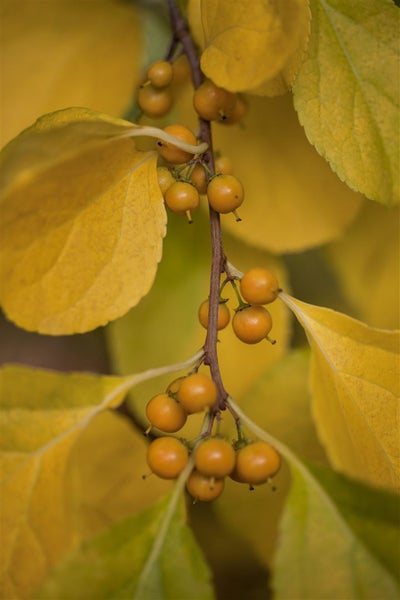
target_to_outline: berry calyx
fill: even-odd
[[[214,381],[205,374],[197,372],[186,377],[181,383],[177,392],[177,399],[188,414],[191,414],[199,412],[211,407],[215,404],[218,398],[218,390]]]
[[[223,121],[233,114],[237,98],[235,94],[224,89],[218,86],[212,81],[207,78],[195,91],[193,97],[193,105],[198,115],[202,118],[209,121],[214,121],[218,120]]]
[[[192,158],[193,154],[190,153],[174,145],[164,141],[160,140],[157,143],[157,148],[160,155],[166,162],[173,164],[183,164]],[[184,142],[192,145],[196,145],[197,141],[196,137],[190,129],[179,124],[165,126],[164,131]]]
[[[191,221],[190,212],[198,208],[200,200],[199,192],[197,190],[193,185],[187,182],[177,181],[171,185],[166,192],[164,198],[169,209],[178,214],[187,214],[189,221]]]
[[[146,407],[146,415],[152,426],[157,428],[161,431],[168,433],[172,433],[178,431],[185,423],[187,419],[187,414],[180,404],[171,396],[165,393],[155,395],[149,402]]]
[[[148,447],[147,454],[147,462],[152,472],[164,479],[173,479],[177,478],[187,464],[189,456],[188,450],[182,442],[173,437],[163,437],[155,439]]]
[[[235,452],[231,444],[224,439],[215,437],[216,438],[208,438],[197,447],[194,460],[196,469],[202,474],[211,477],[222,478],[230,474],[233,470],[235,466]]]
[[[209,203],[213,209],[217,212],[224,214],[234,211],[241,205],[244,199],[244,192],[243,187],[239,180],[234,176],[229,174],[218,174],[212,178],[207,187],[207,195]]]
[[[246,272],[240,281],[240,292],[243,298],[250,304],[254,304],[261,305],[271,303],[277,298],[279,291],[279,283],[274,273],[268,269],[255,267]]]
[[[249,444],[239,449],[236,454],[236,462],[235,467],[232,473],[232,478],[237,481],[247,483],[251,485],[257,485],[265,483],[268,479],[272,477],[279,471],[281,464],[281,459],[279,454],[274,447],[267,443],[262,441],[258,441]]]
[[[254,344],[259,342],[264,339],[267,339],[268,335],[272,328],[272,318],[269,312],[263,306],[256,305],[252,306],[247,306],[237,311],[234,316],[232,322],[232,327],[235,334],[242,342],[249,344]]]
[[[173,68],[171,64],[167,61],[163,60],[159,60],[151,64],[148,68],[146,74],[147,80],[151,83],[154,88],[163,88],[168,86],[172,82],[173,76]]]
[[[222,494],[224,487],[224,479],[217,479],[213,477],[208,477],[200,473],[196,470],[193,470],[186,483],[187,490],[196,501],[210,501],[215,499]]]
[[[173,102],[172,94],[168,88],[162,89],[157,89],[150,85],[141,87],[138,92],[137,101],[140,108],[147,116],[154,118],[158,118],[166,115],[171,109]]]

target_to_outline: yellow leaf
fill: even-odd
[[[68,0],[57,0],[50,2],[33,2],[29,0],[4,0],[1,4],[1,45],[2,51],[1,74],[2,87],[1,132],[1,146],[33,121],[39,115],[69,106],[85,106],[112,114],[120,115],[126,110],[141,76],[142,62],[142,25],[137,5],[117,1],[101,0],[94,2],[72,2]]]
[[[344,473],[373,485],[399,490],[400,462],[399,421],[399,332],[371,328],[361,322],[332,310],[307,304],[282,293],[281,298],[294,313],[306,331],[312,350],[311,382],[313,395],[313,413],[320,438],[334,466]]]
[[[156,157],[154,153],[138,151],[131,140],[125,138],[143,131],[130,123],[84,109],[67,109],[44,117],[6,146],[2,153],[3,193],[0,203],[2,218],[0,224],[0,259],[1,301],[6,315],[21,327],[47,334],[70,334],[90,330],[122,315],[145,295],[152,285],[162,250],[162,239],[165,234],[166,215],[156,173]]]
[[[332,244],[326,248],[327,254],[335,270],[343,283],[343,291],[356,309],[358,314],[363,321],[374,327],[393,329],[400,327],[400,267],[399,244],[399,229],[400,221],[399,208],[389,208],[370,202],[366,202],[359,216],[346,232],[341,240]]]
[[[266,93],[261,86],[282,72],[291,79],[299,63],[308,40],[310,15],[307,0],[289,0],[276,2],[256,0],[249,0],[233,3],[228,0],[203,0],[201,4],[202,21],[205,40],[205,49],[201,56],[201,65],[203,72],[220,86],[233,91],[255,91],[255,93]]]
[[[128,425],[118,427],[103,412],[120,404],[123,397],[129,389],[141,382],[191,366],[198,356],[183,363],[152,369],[136,375],[120,377],[73,373],[67,374],[15,366],[4,367],[0,372],[1,427],[2,435],[0,443],[2,508],[0,512],[0,524],[2,545],[0,587],[2,598],[27,598],[40,583],[50,568],[81,539],[101,529],[119,516],[124,516],[143,506],[142,501],[165,490],[165,485],[153,482],[143,482],[143,490],[137,491],[138,480],[143,473],[144,443],[142,436],[133,441],[127,433]],[[93,453],[96,443],[107,449],[112,431],[120,436],[114,447],[106,456],[101,452]],[[110,464],[118,449],[132,450],[131,466],[126,457]],[[130,473],[133,479],[125,485],[125,480]],[[98,482],[99,469],[105,471]]]
[[[249,111],[242,129],[220,125],[214,132],[215,147],[232,159],[236,174],[243,184],[245,191],[245,201],[238,211],[243,220],[238,224],[230,214],[223,218],[223,226],[231,233],[247,243],[276,253],[295,252],[316,246],[337,238],[352,221],[359,210],[362,198],[341,182],[306,139],[293,109],[291,96],[277,98],[249,98]]]
[[[352,187],[374,200],[388,204],[399,202],[399,157],[398,148],[400,89],[398,84],[399,60],[398,34],[399,22],[399,10],[391,0],[366,0],[362,2],[342,0],[311,0],[312,28],[307,57],[303,63],[294,84],[294,98],[296,109],[309,139],[329,162],[338,175]]]

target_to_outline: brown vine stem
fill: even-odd
[[[207,332],[204,348],[205,359],[204,363],[208,365],[213,379],[218,387],[219,393],[218,409],[223,411],[226,407],[226,400],[228,396],[223,384],[220,372],[217,348],[218,341],[217,330],[220,278],[221,274],[224,270],[226,259],[223,249],[219,214],[210,207],[209,208],[211,243],[212,253],[209,296],[209,316]],[[199,87],[203,80],[203,75],[200,68],[199,56],[188,26],[177,5],[175,0],[167,0],[175,44],[178,40],[182,45],[190,65],[194,88]],[[210,122],[199,117],[200,139],[208,144],[208,149],[202,156],[202,160],[206,162],[211,172],[214,172],[214,157]]]

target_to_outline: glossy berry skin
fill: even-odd
[[[220,302],[218,306],[217,325],[217,329],[220,330],[224,329],[229,323],[230,319],[230,312],[228,307],[225,302]],[[207,329],[208,327],[209,305],[209,300],[207,299],[201,303],[198,311],[198,315],[199,321],[202,326]]]
[[[195,470],[193,470],[188,479],[186,485],[187,490],[195,500],[204,501],[212,501],[222,494],[224,487],[224,479],[211,478],[204,475]]]
[[[244,192],[242,184],[240,182],[235,176],[227,174],[221,174],[212,178],[207,187],[207,195],[209,203],[213,209],[219,213],[225,214],[233,211],[241,205],[244,199]]]
[[[157,173],[158,183],[161,191],[164,197],[166,192],[172,184],[176,182],[176,180],[169,169],[166,167],[157,167]]]
[[[163,437],[155,439],[148,447],[147,454],[147,462],[152,472],[164,479],[174,479],[178,477],[188,462],[189,454],[185,445],[177,439],[173,437]]]
[[[219,87],[210,80],[205,80],[195,91],[193,97],[193,104],[196,111],[201,118],[210,121],[222,121],[233,114],[236,102],[236,94]]]
[[[192,211],[198,208],[200,200],[199,194],[197,190],[194,186],[187,182],[177,181],[171,185],[166,192],[164,198],[169,209],[178,214],[184,214],[188,211]]]
[[[178,431],[185,423],[187,418],[187,414],[179,403],[171,396],[166,393],[162,393],[155,396],[149,401],[146,407],[146,415],[151,425],[166,433],[172,433]]]
[[[186,412],[190,414],[201,412],[207,408],[211,407],[216,403],[218,396],[218,391],[215,382],[209,377],[202,373],[195,373],[188,376],[181,383],[177,393],[177,398],[180,403]]]
[[[235,334],[242,342],[249,344],[254,344],[259,342],[267,337],[272,328],[272,319],[270,313],[262,306],[254,305],[256,306],[249,306],[237,311],[234,316],[232,322],[232,327]]]
[[[236,464],[232,476],[234,480],[254,485],[258,485],[264,483],[270,478],[274,476],[279,470],[281,465],[281,458],[277,451],[269,444],[262,441],[258,441],[247,445],[237,451],[236,456]]]
[[[193,154],[186,151],[165,141],[159,140],[157,143],[157,148],[160,155],[166,162],[173,164],[183,164],[192,158]],[[196,137],[192,131],[183,125],[177,124],[173,124],[164,128],[164,131],[184,142],[192,145],[196,145],[197,141]]]
[[[167,61],[161,60],[153,63],[148,67],[146,75],[149,82],[156,88],[163,88],[167,86],[172,82],[173,76],[173,69],[172,64]]]
[[[202,474],[211,477],[222,478],[230,474],[234,470],[236,457],[235,452],[231,444],[222,438],[210,438],[199,444],[195,452],[195,468]]]
[[[268,269],[255,267],[245,273],[240,281],[240,292],[244,300],[250,304],[254,304],[261,305],[271,303],[277,298],[279,290],[279,283],[274,273]]]
[[[164,116],[170,111],[173,103],[172,93],[167,89],[155,89],[153,86],[149,85],[141,88],[139,90],[137,98],[138,105],[143,112],[150,117],[157,118]]]

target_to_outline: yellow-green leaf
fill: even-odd
[[[191,531],[186,524],[186,518],[184,500],[175,493],[168,495],[155,505],[129,519],[120,522],[106,532],[87,541],[79,549],[60,564],[39,594],[39,598],[51,600],[60,597],[79,599],[94,598],[101,600],[113,597],[141,600],[148,598],[198,600],[208,600],[214,597],[210,582],[210,573]]]
[[[165,234],[166,215],[156,173],[156,157],[153,152],[139,152],[127,135],[141,131],[130,123],[85,109],[67,109],[43,117],[8,144],[2,152],[2,183],[0,235],[0,260],[1,302],[7,317],[26,329],[49,334],[70,334],[90,330],[124,314],[148,292],[153,282],[162,250],[162,239]]]
[[[350,482],[344,484],[339,480],[329,484],[321,469],[311,468],[300,460],[291,450],[252,421],[234,402],[233,407],[245,425],[262,440],[274,445],[290,466],[292,478],[291,487],[280,527],[279,542],[273,572],[273,582],[274,596],[282,600],[293,598],[304,600],[311,598],[334,600],[341,598],[362,598],[373,600],[380,598],[395,600],[400,594],[397,573],[397,549],[381,549],[382,537],[379,531],[380,523],[388,533],[387,542],[398,542],[398,498],[393,497]],[[357,499],[362,507],[357,511]]]
[[[304,465],[291,463],[292,485],[280,528],[280,541],[275,563],[273,584],[276,598],[280,600],[319,598],[327,600],[336,600],[340,598],[360,598],[374,600],[378,598],[395,600],[399,596],[400,590],[395,578],[381,563],[380,558],[371,551],[358,532],[353,530],[342,514],[337,499],[329,494],[309,470]]]
[[[7,366],[0,371],[1,439],[0,445],[2,510],[0,510],[2,541],[0,588],[2,597],[21,599],[29,597],[48,571],[79,539],[98,530],[114,518],[127,515],[127,506],[121,488],[122,480],[109,477],[105,471],[103,481],[98,484],[88,461],[95,445],[104,439],[104,434],[99,434],[99,425],[91,429],[94,419],[100,412],[119,405],[126,391],[139,383],[192,365],[196,357],[183,363],[149,370],[139,374],[125,377],[102,376],[76,373],[66,374],[17,366]],[[165,487],[156,482],[142,482],[144,450],[144,439],[134,443],[128,439],[124,447],[137,451],[136,464],[131,466],[130,475],[148,488],[135,496],[128,491],[132,511],[139,506],[142,498],[156,495]],[[119,477],[125,477],[130,472],[125,462]],[[119,435],[126,436],[126,432],[119,428]],[[83,465],[84,472],[78,473],[79,465]],[[109,421],[110,431],[117,431]],[[84,474],[88,481],[81,481]],[[91,480],[91,489],[86,488]],[[103,459],[102,466],[108,461]]]
[[[387,204],[400,202],[399,183],[399,85],[397,85],[399,68],[399,49],[398,44],[399,10],[391,0],[366,0],[361,3],[356,0],[311,0],[312,24],[309,48],[294,85],[294,98],[296,110],[310,140],[338,174],[349,185],[374,200]]]
[[[400,256],[399,252],[400,226],[400,212],[398,207],[389,208],[372,202],[366,202],[357,218],[352,224],[341,239],[326,247],[326,253],[329,260],[343,285],[342,290],[355,309],[360,319],[370,325],[381,328],[394,329],[400,327]]]
[[[2,61],[1,66],[2,103],[0,118],[1,147],[39,115],[61,109],[68,106],[85,106],[111,114],[122,115],[129,105],[136,86],[140,82],[142,66],[143,25],[141,11],[137,5],[116,0],[97,0],[93,2],[72,2],[68,0],[55,0],[51,2],[33,2],[29,0],[4,0],[0,7]]]
[[[233,3],[228,0],[202,0],[201,11],[205,42],[205,48],[201,57],[201,66],[204,73],[222,87],[234,91],[254,91],[258,93],[266,93],[262,86],[282,73],[283,81],[292,79],[301,58],[308,39],[310,15],[307,0],[293,0],[280,2],[249,0]]]
[[[400,468],[399,417],[399,353],[400,343],[399,332],[371,328],[361,322],[335,311],[304,303],[285,294],[281,294],[281,298],[294,313],[304,328],[312,349],[311,381],[313,397],[313,412],[319,435],[334,466],[344,473],[376,486],[399,490]]]

